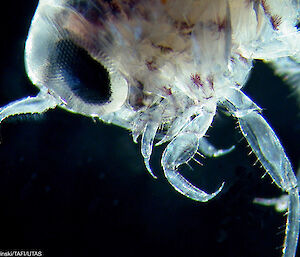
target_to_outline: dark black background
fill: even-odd
[[[280,190],[271,184],[271,179],[267,176],[261,180],[264,170],[252,165],[256,158],[246,155],[249,151],[235,127],[234,121],[224,115],[217,115],[213,128],[209,132],[211,140],[222,148],[236,143],[236,150],[228,155],[217,159],[203,159],[204,167],[192,164],[195,170],[188,170],[183,173],[197,185],[209,192],[213,191],[225,180],[226,186],[220,195],[208,203],[198,203],[184,197],[173,190],[164,177],[160,165],[160,155],[165,146],[155,149],[151,162],[158,179],[154,181],[145,170],[138,146],[133,143],[129,132],[116,126],[95,122],[91,119],[56,109],[42,115],[26,116],[8,119],[1,124],[0,169],[0,249],[34,249],[43,250],[46,256],[66,257],[75,256],[139,256],[192,257],[196,256],[213,257],[262,257],[281,256],[281,246],[283,241],[285,218],[271,208],[252,204],[253,197],[272,197],[280,195]],[[5,1],[8,5],[3,11],[11,15],[8,19],[1,16],[1,40],[0,107],[11,101],[29,95],[35,95],[37,91],[27,78],[24,69],[23,52],[26,36],[37,1]],[[282,83],[267,66],[259,62],[255,66],[252,76],[245,90],[257,104],[264,108],[264,115],[270,123],[281,140],[294,167],[299,164],[300,124],[296,99],[287,86]]]

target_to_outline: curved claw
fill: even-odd
[[[152,152],[153,144],[154,139],[158,128],[159,127],[159,123],[155,122],[156,123],[148,123],[145,128],[144,132],[142,136],[141,145],[141,151],[142,155],[144,158],[144,162],[148,172],[152,175],[152,177],[156,179],[157,178],[153,173],[151,169],[149,161],[150,161],[150,157]]]
[[[177,169],[181,164],[186,163],[192,158],[198,149],[198,137],[191,133],[182,133],[175,138],[167,147],[164,152],[162,158],[162,166],[164,170],[164,174],[170,183],[175,189],[177,191],[189,198],[198,201],[204,202],[208,201],[214,197],[223,189],[224,182],[216,192],[209,194],[201,190],[193,185],[182,176],[177,170]]]
[[[200,152],[204,154],[205,156],[212,157],[216,158],[227,154],[234,150],[235,148],[235,146],[234,145],[229,148],[225,149],[218,149],[213,146],[206,138],[201,138],[199,141],[199,148]]]
[[[161,113],[163,112],[164,106],[165,105],[157,106],[157,108],[154,108],[149,114],[149,116],[143,117],[140,118],[146,120],[146,122],[142,136],[141,143],[141,152],[144,159],[144,162],[148,172],[152,175],[152,177],[156,179],[157,178],[153,173],[151,169],[149,161],[152,153],[153,143],[158,129],[161,122],[162,117]]]

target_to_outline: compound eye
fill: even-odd
[[[128,88],[127,80],[122,76],[118,70],[114,69],[111,60],[103,54],[97,54],[101,52],[96,41],[93,46],[89,45],[88,40],[81,35],[74,35],[61,27],[57,24],[46,19],[46,15],[40,15],[33,21],[29,35],[26,44],[25,57],[27,72],[33,83],[40,88],[47,88],[53,96],[61,102],[60,106],[72,112],[82,114],[88,116],[98,117],[119,110],[127,100]]]
[[[77,45],[70,39],[62,39],[55,43],[49,54],[49,63],[47,69],[47,76],[46,86],[60,97],[64,103],[66,109],[78,113],[90,116],[98,116],[115,111],[124,103],[127,97],[127,82],[120,74],[107,67],[91,56],[87,50],[82,47]]]
[[[108,70],[100,63],[90,56],[88,52],[83,48],[78,46],[68,39],[66,39],[58,42],[53,50],[53,54],[51,57],[49,70],[50,76],[55,80],[63,78],[64,81],[75,96],[79,98],[84,102],[88,104],[105,104],[111,97],[111,84]]]

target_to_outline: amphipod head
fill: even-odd
[[[40,1],[32,22],[28,37],[26,42],[25,55],[25,63],[28,75],[34,84],[41,89],[47,89],[50,94],[61,104],[58,105],[72,112],[88,116],[97,117],[118,110],[124,103],[127,98],[128,87],[126,79],[120,73],[113,65],[105,53],[101,51],[101,44],[97,39],[101,33],[101,25],[93,23],[82,15],[84,5],[80,5],[79,1],[75,1],[77,6],[72,6],[72,1],[52,0],[54,1]]]

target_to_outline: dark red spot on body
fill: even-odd
[[[278,28],[282,21],[280,16],[276,15],[270,17],[270,21],[274,30],[278,30]]]
[[[203,85],[203,83],[199,74],[195,73],[197,74],[192,74],[191,77],[191,79],[196,86],[198,87],[202,87]]]

